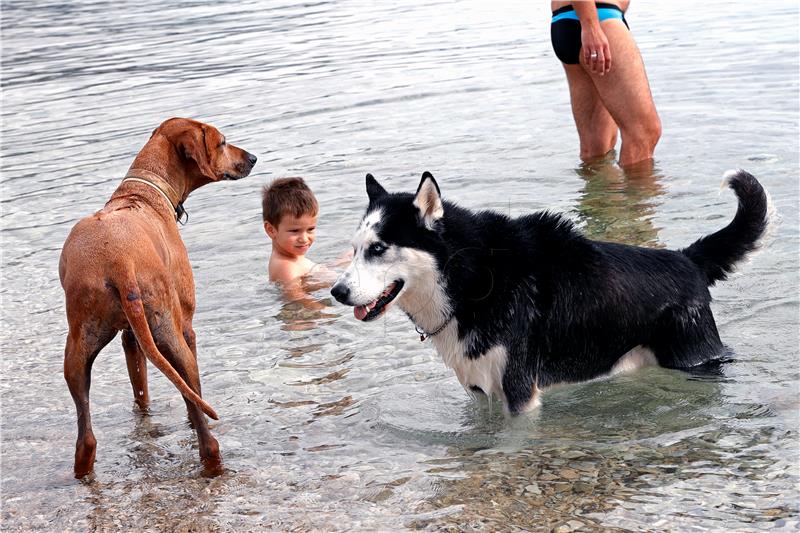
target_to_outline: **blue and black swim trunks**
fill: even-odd
[[[571,4],[553,11],[553,16],[551,22],[551,42],[556,55],[564,64],[578,64],[581,47],[581,26],[580,21]],[[622,20],[625,25],[629,27],[622,11],[618,6],[608,3],[596,2],[596,6],[599,20],[617,19]]]

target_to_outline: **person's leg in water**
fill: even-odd
[[[598,3],[599,24],[608,42],[608,62],[605,68],[598,69],[598,64],[588,65],[589,50],[583,49],[581,39],[581,23],[572,6],[566,6],[554,12],[551,34],[554,50],[564,66],[568,81],[573,114],[580,140],[580,158],[587,161],[603,156],[615,146],[618,127],[622,133],[622,146],[619,164],[626,167],[651,160],[655,146],[660,136],[661,126],[650,91],[641,56],[619,8]]]
[[[637,46],[624,22],[617,19],[610,19],[600,23],[608,39],[613,61],[612,69],[603,75],[592,71],[581,53],[580,69],[589,76],[603,104],[620,129],[622,141],[619,160],[619,164],[624,167],[652,159],[655,147],[661,135],[661,123],[653,101],[643,62]],[[572,64],[564,67],[574,67]]]
[[[616,147],[618,126],[605,106],[591,78],[581,65],[564,64],[569,86],[572,111],[578,133],[580,145],[580,158],[586,162],[602,157]]]

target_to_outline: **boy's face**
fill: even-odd
[[[284,215],[276,227],[268,222],[264,223],[265,230],[273,243],[273,248],[285,255],[293,257],[297,257],[305,255],[315,240],[315,232],[317,221],[317,215],[304,215],[300,217],[296,217],[289,215]]]

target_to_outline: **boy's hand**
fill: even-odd
[[[332,262],[332,266],[340,267],[349,264],[352,260],[354,256],[354,252],[353,249],[348,249]]]

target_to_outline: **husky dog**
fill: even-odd
[[[711,312],[709,286],[724,279],[747,254],[757,248],[769,222],[770,203],[767,193],[752,175],[742,170],[727,172],[725,180],[738,197],[738,209],[731,224],[679,251],[652,249],[586,239],[566,217],[545,211],[514,218],[490,211],[473,212],[441,198],[439,186],[429,171],[424,173],[416,193],[388,193],[369,173],[365,178],[369,204],[353,240],[354,259],[330,291],[343,304],[354,306],[354,316],[363,322],[377,319],[393,301],[408,315],[423,339],[430,337],[440,355],[466,389],[500,398],[511,414],[537,407],[541,390],[560,383],[579,382],[651,364],[680,369],[690,369],[719,360],[726,355]]]

